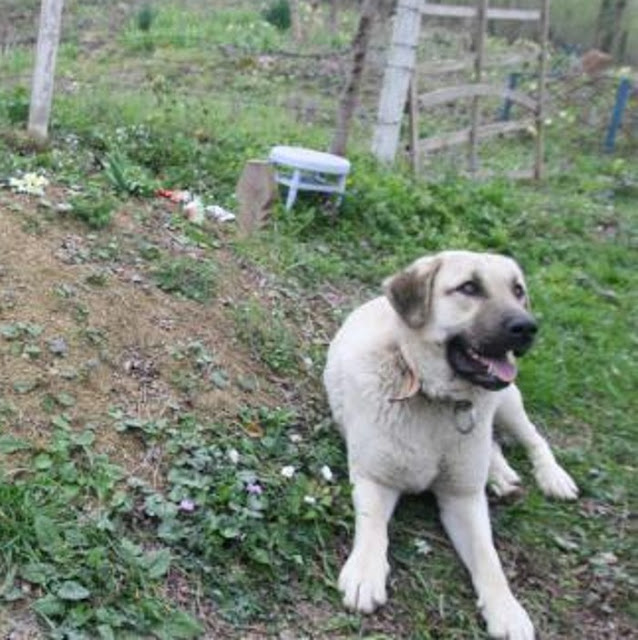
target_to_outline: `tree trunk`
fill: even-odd
[[[623,31],[623,21],[627,4],[627,0],[617,0],[614,13],[613,38],[612,37],[611,51],[612,55],[618,60],[622,57],[622,47],[623,35],[628,32]]]
[[[377,0],[364,0],[356,33],[352,43],[353,59],[349,77],[341,97],[337,115],[337,122],[336,129],[331,146],[331,153],[341,156],[345,155],[352,118],[358,103],[365,64],[375,12],[378,4]]]
[[[627,4],[627,0],[602,0],[596,23],[596,45],[600,50],[614,55],[619,47],[622,29],[622,22]]]
[[[48,129],[53,93],[56,58],[60,35],[63,0],[42,0],[35,61],[32,85],[27,133],[35,140],[41,143],[46,142],[48,135]]]

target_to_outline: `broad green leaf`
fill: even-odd
[[[99,636],[102,640],[115,640],[115,635],[111,626],[110,625],[102,624],[103,625],[98,625],[97,629]]]
[[[155,634],[163,640],[190,640],[199,637],[205,631],[199,621],[184,611],[175,611],[162,623],[161,627],[154,630]]]
[[[51,468],[53,464],[53,460],[51,456],[47,453],[39,453],[34,459],[34,465],[37,470],[46,470]]]
[[[75,405],[75,398],[67,393],[63,392],[56,395],[56,401],[62,406],[67,407],[71,407]]]
[[[20,575],[22,579],[31,583],[43,585],[55,574],[55,569],[52,564],[44,563],[38,563],[34,562],[28,564],[21,568]]]
[[[59,415],[54,417],[51,421],[52,425],[55,427],[66,430],[70,428],[70,423],[65,415]]]
[[[41,335],[43,331],[43,326],[27,323],[23,326],[24,331],[33,337],[37,337]]]
[[[39,515],[34,518],[34,528],[39,547],[53,556],[63,544],[61,535],[58,526],[50,517]]]
[[[11,453],[22,450],[26,450],[31,448],[31,444],[27,441],[13,436],[2,436],[0,439],[0,453]]]
[[[90,597],[90,591],[87,589],[80,583],[76,581],[70,580],[63,583],[56,593],[59,599],[70,601],[75,601],[84,600]]]
[[[14,340],[19,336],[21,332],[19,326],[15,324],[5,324],[0,326],[0,335],[8,340]]]
[[[73,443],[78,446],[89,446],[93,443],[95,439],[95,435],[93,431],[89,430],[86,430],[77,434],[73,434],[72,439]]]
[[[34,610],[39,614],[45,617],[49,617],[58,616],[64,613],[65,605],[63,601],[51,594],[49,594],[35,601],[33,605]]]
[[[13,382],[12,387],[15,392],[22,395],[30,392],[37,388],[39,383],[38,380],[18,380]]]
[[[171,560],[171,555],[169,549],[160,549],[160,550],[148,552],[144,557],[143,564],[148,570],[149,578],[156,579],[166,574],[170,566]]]

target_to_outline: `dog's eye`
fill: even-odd
[[[524,299],[526,294],[524,288],[521,284],[517,283],[513,285],[513,292],[516,298],[520,300]]]
[[[479,296],[482,292],[480,285],[474,280],[470,280],[463,283],[457,287],[457,291],[465,295],[470,296]]]

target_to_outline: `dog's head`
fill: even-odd
[[[444,346],[448,364],[457,375],[476,385],[492,390],[502,389],[513,381],[517,372],[514,357],[522,355],[531,347],[538,326],[530,311],[528,295],[521,269],[512,259],[500,255],[459,251],[447,251],[433,256],[421,258],[405,270],[388,279],[384,284],[386,295],[405,326],[423,340]]]

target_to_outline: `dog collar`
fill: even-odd
[[[401,386],[397,395],[389,398],[389,402],[394,403],[407,401],[419,395],[431,402],[437,401],[451,404],[454,411],[455,421],[457,429],[460,433],[465,434],[469,433],[475,428],[475,418],[472,401],[465,399],[457,399],[450,397],[440,397],[434,398],[430,396],[424,391],[422,383],[414,366],[400,349],[397,355],[397,363],[402,381]]]

